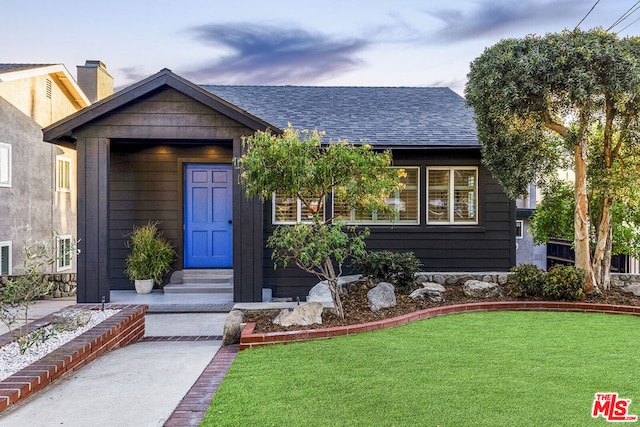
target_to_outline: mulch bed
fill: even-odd
[[[365,323],[403,315],[416,311],[428,308],[456,304],[495,301],[507,301],[544,300],[540,298],[516,298],[505,296],[498,298],[477,299],[466,296],[462,290],[462,285],[445,285],[445,301],[438,303],[421,300],[414,301],[407,295],[396,295],[397,306],[373,312],[369,309],[366,296],[368,289],[362,288],[343,295],[343,305],[345,313],[345,320],[340,320],[331,310],[324,310],[322,325],[284,327],[271,323],[277,312],[272,311],[253,311],[245,313],[245,322],[256,322],[254,332],[259,333],[325,328]],[[603,304],[635,306],[640,306],[640,297],[624,292],[618,286],[613,286],[610,290],[604,291],[600,294],[588,296],[584,302]]]

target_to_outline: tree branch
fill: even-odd
[[[558,122],[554,120],[549,110],[543,111],[544,123],[545,127],[556,132],[562,136],[566,138],[570,133],[569,129],[564,126],[563,124]]]

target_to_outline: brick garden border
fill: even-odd
[[[254,333],[255,323],[247,323],[241,333],[240,350],[274,344],[284,344],[319,339],[326,339],[346,335],[350,335],[398,326],[416,321],[444,315],[468,312],[509,311],[543,311],[566,312],[580,312],[614,314],[627,314],[640,316],[640,307],[577,302],[516,301],[499,301],[495,302],[484,302],[433,307],[392,318],[362,324],[316,329],[280,332]]]
[[[143,338],[145,331],[145,316],[148,306],[144,305],[123,305],[107,304],[104,309],[117,309],[121,311],[53,351],[43,358],[24,368],[13,375],[0,382],[0,412],[21,401],[31,396],[65,375],[75,372],[101,355],[106,352],[138,341]],[[52,314],[29,323],[29,332],[47,325],[51,322]],[[8,332],[0,336],[0,346],[12,342],[12,337]],[[76,305],[68,308],[78,308],[96,310],[100,309],[101,305]]]

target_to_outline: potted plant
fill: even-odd
[[[171,270],[171,266],[176,257],[176,253],[170,242],[162,237],[162,233],[157,228],[158,222],[150,222],[142,227],[134,227],[133,232],[129,236],[129,240],[126,245],[131,251],[126,260],[126,273],[130,280],[135,282],[136,291],[139,293],[147,293],[151,292],[154,283],[161,284],[163,276]]]

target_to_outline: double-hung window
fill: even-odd
[[[406,175],[399,180],[404,185],[402,189],[396,191],[387,198],[386,203],[395,208],[397,214],[394,221],[387,215],[383,215],[376,212],[369,213],[356,211],[355,209],[350,209],[347,203],[334,197],[334,202],[333,207],[334,217],[339,217],[348,224],[419,224],[419,214],[420,210],[419,197],[419,167],[392,167],[395,169],[403,169]]]
[[[478,202],[477,198],[478,190],[478,169],[474,167],[428,167],[427,172],[427,224],[478,224]]]
[[[317,212],[321,218],[324,218],[324,201],[312,197],[306,198],[307,204],[303,203],[300,198],[290,196],[277,192],[273,196],[273,213],[272,211],[273,224],[294,224],[304,222],[311,222]]]
[[[12,274],[12,258],[11,260],[12,252],[12,246],[11,241],[0,241],[0,276],[7,276]]]
[[[71,268],[72,258],[72,236],[68,235],[61,235],[57,237],[57,271],[61,271],[66,270]]]
[[[60,156],[56,156],[56,191],[63,192],[69,192],[71,189],[71,160],[68,158]]]
[[[4,143],[0,143],[0,187],[11,187],[11,150],[12,146],[8,144]]]

